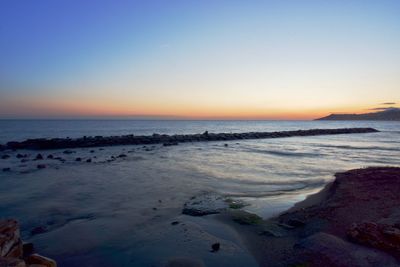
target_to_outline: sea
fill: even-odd
[[[59,262],[59,266],[161,266],[173,255],[182,256],[193,255],[193,248],[201,248],[204,237],[193,238],[186,242],[185,235],[175,232],[171,238],[170,222],[177,220],[189,220],[181,214],[183,205],[194,196],[209,192],[246,203],[244,210],[266,218],[275,216],[319,190],[334,179],[334,174],[351,169],[373,166],[400,166],[400,122],[366,121],[257,121],[149,120],[0,120],[0,144],[32,138],[42,138],[96,136],[169,134],[224,133],[257,132],[335,128],[372,127],[380,131],[375,133],[312,136],[266,139],[185,143],[169,147],[158,145],[74,149],[70,155],[63,150],[35,151],[2,151],[0,156],[7,154],[9,158],[0,160],[0,169],[10,168],[10,171],[0,172],[0,218],[17,218],[21,224],[22,238],[34,243],[40,253],[53,257]],[[230,266],[251,266],[246,249],[233,240],[203,221],[192,221],[186,225],[196,225],[212,236],[239,247],[230,257]],[[196,253],[207,266],[217,266],[221,263],[206,250]],[[38,153],[42,154],[45,160],[34,160]],[[46,158],[50,155],[64,159],[60,161]],[[17,158],[17,153],[28,155],[25,159]],[[47,168],[37,169],[39,163],[44,164]],[[117,157],[123,154],[127,157]]]

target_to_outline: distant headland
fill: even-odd
[[[319,118],[315,120],[366,120],[387,121],[400,121],[400,108],[389,108],[382,111],[376,112],[367,113],[359,114],[331,114],[325,117]]]

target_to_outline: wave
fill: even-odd
[[[226,193],[222,194],[226,197],[241,198],[257,198],[272,197],[291,194],[299,194],[300,191],[309,191],[320,187],[322,188],[324,184],[316,184],[312,186],[306,185],[305,185],[301,187],[294,188],[282,189],[274,191],[260,192],[234,192]]]
[[[393,151],[400,151],[400,148],[393,148],[374,146],[370,146],[364,147],[360,146],[342,145],[332,145],[322,144],[318,144],[318,147],[335,148],[339,149],[358,150],[374,150]]]
[[[262,154],[268,154],[276,156],[289,157],[317,157],[322,155],[318,153],[297,152],[280,151],[274,150],[264,150],[258,149],[248,148],[243,151],[248,152],[250,152]]]

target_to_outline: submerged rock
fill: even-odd
[[[184,207],[182,213],[187,215],[196,216],[202,216],[212,214],[216,214],[229,208],[229,206],[223,197],[219,195],[213,193],[207,192],[194,197],[184,204]]]
[[[232,213],[231,211],[232,220],[236,222],[237,223],[244,225],[257,225],[262,223],[263,222],[262,218],[258,216],[258,215],[243,211],[233,211]]]
[[[32,236],[34,235],[41,234],[47,232],[47,228],[43,226],[38,226],[34,228],[30,231],[30,232]]]
[[[162,144],[164,145],[162,146],[174,146],[178,145],[178,142],[167,142]]]

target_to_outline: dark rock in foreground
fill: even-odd
[[[255,251],[261,266],[400,266],[400,168],[390,167],[372,167],[374,168],[358,169],[336,174],[336,180],[319,193],[311,196],[304,201],[297,204],[291,209],[277,217],[246,228],[237,228],[247,233],[246,237],[250,247]],[[282,230],[282,236],[259,234],[265,232],[269,233],[278,227]]]
[[[12,219],[0,219],[0,266],[3,267],[40,267],[57,267],[57,263],[53,260],[45,257],[38,254],[34,254],[34,248],[32,243],[24,244],[21,239],[19,226],[17,221]]]
[[[319,129],[273,132],[258,132],[236,133],[210,133],[206,132],[202,134],[178,135],[164,135],[154,134],[150,136],[140,136],[130,135],[105,137],[101,136],[91,137],[86,137],[74,139],[66,138],[40,139],[30,139],[20,142],[9,142],[5,145],[0,146],[1,150],[8,149],[60,149],[71,148],[94,147],[103,146],[126,145],[165,144],[165,146],[176,145],[182,142],[223,141],[232,140],[253,139],[276,138],[302,136],[330,135],[341,134],[370,133],[379,131],[372,128],[340,128],[338,129]],[[67,150],[63,152],[66,154],[74,153],[73,151]]]

